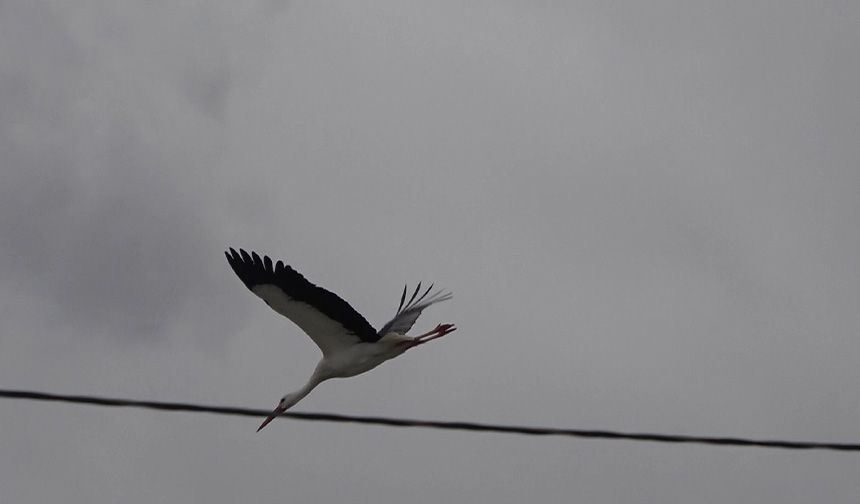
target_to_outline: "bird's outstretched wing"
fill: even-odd
[[[424,309],[433,304],[451,299],[452,293],[439,290],[431,294],[433,283],[423,293],[420,297],[418,294],[421,289],[421,284],[419,283],[409,300],[404,306],[408,286],[404,286],[400,304],[396,314],[393,319],[386,323],[378,333],[380,337],[391,332],[396,332],[400,334],[404,334],[410,330]]]
[[[324,355],[361,341],[374,342],[381,337],[364,317],[356,311],[345,301],[335,294],[311,283],[292,268],[279,260],[275,265],[268,256],[261,257],[253,250],[250,255],[242,248],[238,253],[232,248],[225,254],[230,265],[241,280],[251,291],[266,302],[270,307],[296,324],[319,346]]]

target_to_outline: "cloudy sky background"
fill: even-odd
[[[638,2],[260,1],[234,2],[42,2],[0,1],[0,387],[269,408],[310,374],[319,352],[298,330],[248,293],[226,264],[222,249],[238,245],[282,258],[317,283],[338,293],[378,326],[394,313],[404,281],[431,280],[454,291],[456,298],[425,313],[416,329],[454,321],[461,331],[357,378],[326,383],[301,403],[298,410],[607,429],[850,442],[860,441],[860,310],[860,141],[860,7],[851,1]],[[856,455],[537,438],[279,421],[257,435],[254,419],[0,401],[0,405],[0,491],[7,502],[374,502],[586,502],[593,503],[854,502],[859,491]]]

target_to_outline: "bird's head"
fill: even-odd
[[[294,394],[287,394],[279,400],[279,402],[276,408],[278,410],[285,411],[291,404],[291,396]]]
[[[295,394],[288,394],[281,399],[278,404],[272,412],[257,429],[257,433],[261,430],[273,420],[282,414],[295,402],[292,396]]]

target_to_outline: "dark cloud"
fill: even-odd
[[[122,98],[91,91],[101,87],[100,80],[118,77],[91,64],[82,45],[44,4],[32,4],[16,10],[20,26],[32,23],[33,30],[16,29],[16,23],[4,22],[4,45],[23,44],[29,47],[26,58],[18,58],[3,67],[4,80],[11,83],[0,90],[0,102],[6,104],[0,142],[5,177],[0,187],[0,259],[7,282],[25,282],[46,298],[52,316],[81,330],[120,339],[148,340],[166,337],[163,330],[187,308],[185,300],[215,291],[207,267],[209,257],[217,256],[220,247],[212,245],[199,194],[194,187],[183,186],[185,165],[171,154],[172,145],[158,142],[168,134],[154,134],[137,109],[146,106],[146,100],[136,101],[130,88]],[[226,69],[204,65],[184,71],[186,87],[181,92],[200,114],[222,115],[229,84]]]
[[[376,324],[392,314],[404,281],[434,281],[454,291],[455,300],[421,317],[419,327],[456,321],[461,331],[363,376],[322,386],[301,404],[306,410],[685,433],[850,441],[857,437],[860,270],[857,116],[857,7],[848,2],[731,4],[604,2],[290,2],[253,2],[0,2],[0,382],[55,390],[267,407],[306,378],[319,354],[305,336],[247,292],[220,255],[226,245],[254,248],[286,260],[315,282],[339,293]],[[257,422],[200,416],[4,404],[0,410],[0,456],[0,489],[14,502],[175,501],[229,500],[551,502],[848,502],[857,494],[856,469],[837,455],[599,442],[571,442],[285,423],[254,437]]]
[[[184,81],[185,94],[187,98],[201,113],[208,114],[217,119],[223,119],[225,112],[230,85],[230,73],[226,63],[222,62],[206,62],[199,67],[196,65],[187,72]]]

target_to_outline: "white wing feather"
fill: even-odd
[[[439,290],[427,297],[433,286],[432,284],[417,300],[416,297],[422,285],[419,283],[409,302],[404,307],[404,303],[406,292],[406,285],[401,298],[400,306],[394,318],[387,322],[377,334],[384,335],[393,332],[401,334],[406,334],[413,326],[424,309],[434,304],[452,299],[452,293]]]
[[[305,332],[321,350],[324,355],[329,355],[345,348],[360,343],[360,339],[348,330],[340,323],[324,314],[310,304],[294,300],[285,294],[282,289],[275,285],[268,284],[254,286],[251,291],[266,302],[272,309],[289,319]]]

